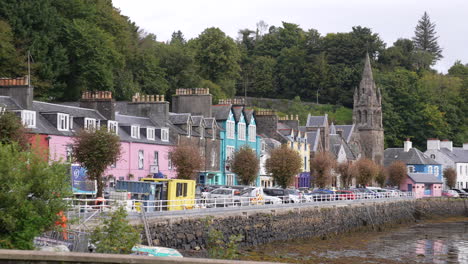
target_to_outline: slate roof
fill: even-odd
[[[253,109],[248,109],[244,108],[244,112],[245,120],[248,126],[250,124],[251,118],[253,114]]]
[[[84,108],[78,107],[59,104],[50,103],[35,101],[33,101],[33,110],[39,112],[57,112],[69,114],[74,117],[83,117],[94,118],[98,120],[104,120],[107,119],[103,116],[97,111],[93,109]]]
[[[162,141],[161,139],[156,136],[154,140],[149,140],[142,134],[139,139],[135,138],[132,138],[130,133],[121,128],[125,126],[136,125],[140,125],[140,128],[153,127],[160,128],[162,127],[153,122],[148,118],[144,117],[140,117],[118,114],[120,113],[116,113],[115,116],[117,122],[119,122],[119,135],[122,141],[143,143],[163,145],[174,145],[174,142],[169,141],[169,142]],[[171,130],[170,126],[169,128],[170,132]]]
[[[149,118],[133,116],[116,113],[115,116],[116,120],[119,124],[120,125],[133,125],[133,124],[142,126],[147,127],[161,127],[158,125],[153,123]]]
[[[328,119],[328,115],[326,114],[323,116],[312,116],[309,114],[307,118],[306,127],[324,127],[327,125]]]
[[[287,125],[283,123],[279,122],[277,124],[277,130],[284,129],[290,129],[292,128]]]
[[[234,116],[236,123],[239,122],[242,112],[243,108],[242,106],[236,106],[231,108],[233,109]]]
[[[415,182],[416,183],[435,183],[442,184],[442,180],[441,182],[437,177],[432,174],[426,173],[408,173],[409,178]]]
[[[229,117],[229,113],[231,109],[231,105],[229,104],[225,104],[221,105],[213,105],[212,108],[213,117],[218,121],[224,121],[228,119]]]
[[[203,116],[192,116],[192,126],[197,127],[201,126],[202,124],[203,121],[204,123]]]
[[[9,110],[21,110],[21,109],[10,97],[6,96],[0,96],[0,106],[4,106]]]
[[[306,126],[300,126],[299,125],[298,130],[303,133],[307,132],[307,130]]]
[[[345,139],[347,143],[349,143],[351,138],[354,127],[354,123],[353,125],[335,125],[337,131],[343,130],[341,131],[343,131],[342,135],[344,139]]]
[[[189,119],[191,115],[188,113],[171,113],[170,111],[169,115],[169,119],[172,124],[177,125],[187,124]]]
[[[434,165],[439,165],[441,164],[432,159],[422,152],[415,148],[411,148],[408,152],[405,152],[403,148],[389,148],[384,151],[384,166],[388,166],[395,161],[401,161],[406,164],[411,164]]]
[[[205,122],[206,128],[213,128],[213,123],[216,127],[215,119],[213,118],[205,118]]]
[[[446,148],[441,148],[440,151],[446,155],[455,162],[458,163],[464,163],[468,162],[468,150],[464,150],[463,148],[459,147],[454,147],[452,152]]]
[[[319,129],[316,131],[310,132],[306,132],[307,143],[308,142],[310,146],[310,148],[313,152],[317,151],[320,131],[320,129]]]

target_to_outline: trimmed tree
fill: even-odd
[[[407,169],[405,163],[404,163],[400,161],[394,161],[387,169],[387,170],[389,178],[389,184],[392,186],[397,186],[399,187],[403,182],[407,175]]]
[[[384,187],[386,183],[388,177],[387,176],[387,172],[386,170],[383,166],[376,164],[378,172],[375,179],[376,183],[381,187]]]
[[[332,171],[336,166],[336,161],[330,153],[326,152],[321,152],[316,154],[316,155],[310,162],[311,173],[312,173],[315,185],[320,188],[324,188],[330,186],[331,186],[333,178]]]
[[[27,129],[22,125],[20,118],[13,113],[9,112],[4,112],[6,113],[0,114],[0,143],[5,144],[10,144],[16,142],[21,148],[21,149],[25,150],[29,148],[29,141],[30,137],[27,133]]]
[[[352,170],[352,166],[347,162],[342,162],[337,165],[337,171],[340,175],[340,177],[341,183],[344,188],[349,188],[350,185],[351,187],[353,177]]]
[[[302,168],[302,161],[299,153],[294,150],[287,147],[284,143],[280,148],[276,148],[270,151],[270,158],[267,159],[265,165],[267,172],[271,174],[274,179],[282,188],[286,188],[290,185],[293,180],[294,176],[300,173]]]
[[[457,177],[455,169],[451,168],[448,168],[444,169],[443,173],[446,183],[446,184],[450,189],[455,188],[456,183],[457,179]]]
[[[67,203],[62,199],[70,193],[69,173],[68,175],[66,165],[53,161],[49,162],[40,155],[33,151],[22,151],[22,149],[17,143],[9,144],[0,143],[0,183],[0,206],[1,210],[0,219],[0,248],[7,249],[18,249],[29,250],[34,249],[33,241],[35,236],[39,236],[42,232],[53,229],[55,221],[59,220],[57,214],[67,208]]]
[[[379,168],[378,167],[372,160],[366,159],[365,158],[357,161],[354,165],[352,171],[353,176],[356,180],[357,185],[370,185],[377,176],[379,172]]]
[[[194,179],[197,177],[197,173],[202,169],[204,164],[204,160],[196,146],[189,144],[183,144],[185,145],[180,145],[173,147],[169,154],[173,164],[175,166],[177,173],[177,179]]]
[[[244,185],[249,185],[254,182],[257,176],[259,169],[259,160],[254,150],[248,146],[244,146],[235,152],[233,157],[231,167],[232,165],[231,171],[237,174],[241,183]]]
[[[73,140],[73,153],[74,159],[87,169],[87,174],[90,180],[96,180],[97,184],[97,197],[103,197],[104,180],[103,175],[106,169],[113,164],[117,162],[121,154],[121,150],[120,137],[111,132],[108,132],[107,127],[103,126],[99,129],[81,130]]]

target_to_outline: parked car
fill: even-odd
[[[443,191],[442,192],[442,196],[449,197],[459,197],[459,196],[458,192],[457,192],[453,190],[445,190]]]
[[[225,207],[235,205],[235,196],[237,196],[241,194],[238,190],[226,188],[218,188],[207,194],[206,201],[207,206],[210,207]]]
[[[282,204],[283,202],[283,200],[279,197],[272,196],[268,195],[264,195],[263,197],[265,202],[265,204]]]
[[[356,198],[356,196],[354,192],[350,190],[339,190],[335,192],[335,198],[338,200],[355,200]]]
[[[240,194],[236,201],[237,202],[243,206],[251,204],[253,205],[264,204],[265,202],[263,188],[259,187],[248,187],[240,192]]]
[[[315,190],[309,194],[305,194],[311,196],[310,200],[315,201],[331,201],[335,200],[335,195],[333,191],[321,189],[322,190]]]
[[[372,187],[370,186],[365,188],[367,189],[375,193],[376,193],[376,198],[385,198],[389,197],[389,193],[387,193],[387,190],[385,190],[379,187]]]
[[[292,189],[285,189],[286,193],[292,203],[300,203],[305,201],[305,199],[302,199],[302,192],[301,194],[298,190]]]
[[[464,191],[461,189],[451,189],[455,191],[459,194],[460,199],[461,198],[466,198],[468,197],[468,193]]]
[[[281,199],[283,203],[290,203],[291,201],[288,194],[285,189],[279,188],[264,188],[263,191],[265,195],[277,197]]]
[[[373,199],[377,197],[377,194],[366,188],[355,188],[350,190],[355,193],[357,199]]]

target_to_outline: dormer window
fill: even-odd
[[[24,125],[28,128],[35,128],[36,126],[36,112],[34,111],[26,110],[22,110],[21,113],[21,118],[23,125]]]
[[[59,113],[57,115],[57,129],[60,131],[69,131],[70,127],[70,118],[69,114]]]
[[[134,138],[139,139],[140,137],[140,126],[136,125],[132,125],[131,128],[131,137]]]
[[[85,118],[84,121],[84,128],[87,130],[94,130],[99,128],[98,125],[98,123],[96,119],[92,118]]]
[[[116,121],[108,120],[107,122],[107,126],[108,132],[113,133],[117,135],[118,135],[118,122]]]
[[[168,142],[169,140],[169,129],[167,128],[162,128],[161,131],[161,140],[165,142]]]
[[[148,127],[146,130],[147,139],[150,140],[155,140],[155,128],[152,127]]]

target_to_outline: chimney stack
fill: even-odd
[[[404,143],[404,152],[408,152],[412,147],[412,143],[408,137]]]
[[[440,140],[436,138],[431,138],[427,139],[427,150],[440,150]]]
[[[452,152],[453,150],[453,142],[449,140],[445,139],[446,140],[442,140],[440,143],[440,148],[445,148],[450,149],[448,150]]]
[[[463,143],[463,150],[468,150],[468,143]]]
[[[0,96],[8,96],[12,98],[22,109],[32,110],[33,94],[33,86],[31,86],[29,80],[27,76],[23,77],[17,78],[0,78]]]
[[[172,96],[172,112],[177,113],[190,113],[193,115],[201,115],[205,117],[212,117],[212,96],[209,92],[209,88],[189,88],[185,89],[179,88],[181,89],[176,89],[176,94]]]
[[[101,114],[108,120],[115,120],[115,100],[112,99],[112,92],[108,91],[95,91],[91,92],[86,90],[82,95],[80,102],[80,107],[92,109],[97,110]]]

